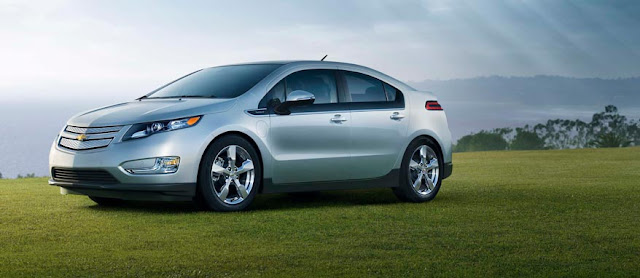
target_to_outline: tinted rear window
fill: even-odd
[[[228,98],[234,98],[243,94],[276,69],[282,65],[278,64],[254,64],[252,65],[240,65],[216,67],[204,69],[183,77],[167,85],[148,96],[150,98],[166,98],[186,96],[197,97]]]
[[[398,90],[391,86],[391,85],[384,83],[384,88],[387,95],[388,101],[395,101]]]
[[[349,94],[350,94],[352,102],[380,102],[387,101],[382,81],[372,77],[362,74],[354,72],[349,72],[345,71],[344,76]]]

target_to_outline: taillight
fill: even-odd
[[[439,111],[443,110],[443,109],[440,104],[436,101],[427,101],[425,106],[426,110],[430,110]]]

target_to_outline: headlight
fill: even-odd
[[[150,123],[139,124],[133,125],[130,129],[125,135],[123,139],[124,140],[143,138],[151,135],[157,133],[171,131],[186,128],[193,126],[197,124],[201,118],[201,116],[194,116],[196,117],[185,118],[173,120],[165,121],[161,121]]]

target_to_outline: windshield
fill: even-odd
[[[276,69],[282,65],[279,64],[253,64],[249,65],[241,65],[225,66],[203,69],[183,77],[149,94],[144,98],[166,98],[189,97],[218,98],[235,98],[245,93],[261,80]]]

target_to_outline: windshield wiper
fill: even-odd
[[[211,96],[193,95],[183,95],[179,96],[173,96],[155,97],[146,97],[144,98],[155,99],[169,99],[176,98],[180,99],[185,98],[218,98],[215,96]]]
[[[145,95],[143,96],[142,96],[136,99],[136,100],[141,101],[142,99],[149,98],[147,97],[149,96]]]
[[[179,96],[179,98],[213,98],[215,97],[209,96],[193,95],[181,95],[183,96]]]

